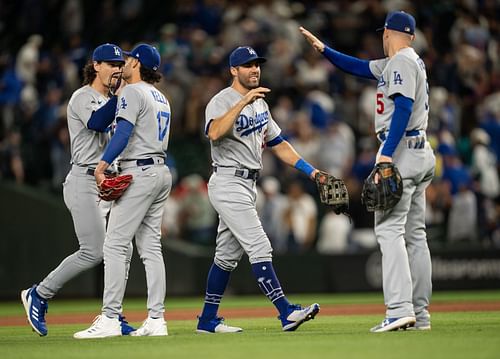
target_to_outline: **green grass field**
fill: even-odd
[[[194,333],[196,320],[168,321],[169,336],[161,338],[143,338],[126,337],[92,340],[76,340],[71,337],[74,332],[86,328],[90,323],[74,325],[51,325],[49,336],[41,338],[34,334],[28,326],[0,326],[0,358],[159,358],[250,358],[254,359],[273,358],[414,358],[422,359],[437,358],[500,358],[500,312],[432,312],[432,332],[405,331],[377,334],[369,333],[368,329],[382,319],[383,313],[376,315],[327,316],[319,314],[316,319],[305,324],[295,333],[283,333],[276,318],[228,318],[228,324],[244,327],[245,332],[237,334],[215,335],[200,335]],[[290,299],[296,302],[307,303],[317,301],[322,304],[360,304],[381,303],[381,294],[350,294],[322,295],[291,295]],[[433,302],[455,302],[500,301],[500,291],[481,291],[477,292],[443,292],[434,294]],[[50,306],[48,315],[66,313],[99,312],[100,300],[72,301],[53,300]],[[223,302],[223,308],[260,307],[269,305],[265,298],[260,297],[226,297]],[[201,308],[202,298],[167,298],[167,310]],[[24,314],[21,303],[0,303],[0,317]],[[125,301],[125,310],[144,310],[146,300],[134,299]]]

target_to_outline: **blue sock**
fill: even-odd
[[[271,261],[267,262],[252,263],[252,270],[257,280],[259,286],[262,291],[276,307],[280,313],[280,314],[284,315],[288,313],[288,308],[290,304],[284,294],[278,279],[275,272]]]
[[[219,306],[228,282],[231,272],[222,269],[213,262],[208,274],[206,292],[204,305],[202,313],[200,317],[206,320],[210,320],[216,317]]]

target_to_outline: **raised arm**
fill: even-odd
[[[215,141],[219,139],[225,135],[233,126],[235,121],[245,106],[253,102],[259,98],[264,98],[266,93],[270,92],[270,89],[263,87],[259,87],[249,91],[246,95],[231,108],[222,116],[211,120],[207,126],[206,133],[210,140]]]
[[[312,33],[303,27],[298,28],[315,50],[321,53],[333,64],[345,72],[357,76],[374,80],[376,79],[371,72],[368,60],[362,60],[358,58],[346,55],[327,46]]]

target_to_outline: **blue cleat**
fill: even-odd
[[[33,285],[32,287],[21,292],[21,299],[27,315],[27,318],[33,330],[41,336],[46,336],[48,332],[45,319],[45,314],[48,310],[48,304],[47,300],[39,296],[36,290],[36,285]]]
[[[125,317],[120,314],[118,319],[119,319],[121,330],[122,335],[127,335],[136,330],[131,326],[129,325],[128,321],[126,321]]]
[[[282,322],[283,331],[295,331],[301,324],[314,318],[318,314],[320,307],[318,303],[315,303],[303,309],[300,305],[290,305],[287,313],[285,316],[281,315],[277,318]]]

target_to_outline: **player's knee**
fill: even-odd
[[[91,265],[96,265],[101,263],[103,259],[103,253],[102,249],[81,249],[79,252],[79,257],[84,261],[90,264]]]
[[[251,263],[253,263],[265,261],[270,261],[272,258],[272,248],[270,243],[269,240],[265,240],[267,241],[262,241],[260,245],[259,246],[255,246],[248,251],[247,254]]]
[[[214,262],[217,266],[226,271],[232,271],[236,268],[238,264],[238,260],[228,260],[215,257],[214,260]]]

